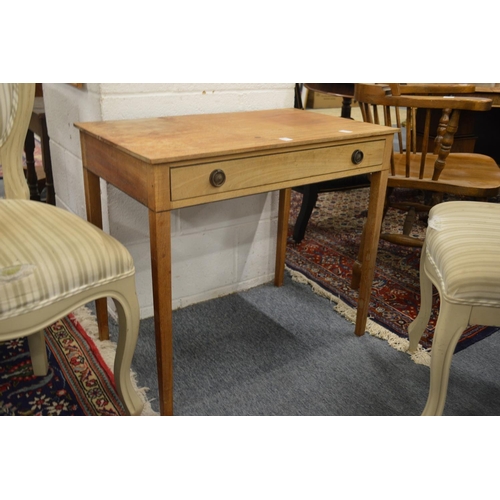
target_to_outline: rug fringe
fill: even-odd
[[[83,306],[73,311],[74,318],[78,321],[85,331],[92,339],[97,347],[103,359],[113,372],[116,350],[116,343],[109,340],[100,341],[99,334],[96,318],[91,310],[87,306]],[[131,379],[133,388],[138,394],[144,405],[141,416],[158,416],[159,414],[152,409],[150,401],[146,394],[149,388],[144,387],[138,388],[137,376],[135,372],[131,369]]]
[[[367,320],[366,331],[371,335],[377,338],[387,341],[391,347],[401,352],[406,352],[415,363],[427,366],[430,366],[430,361],[431,357],[430,352],[424,349],[420,343],[414,353],[408,353],[409,341],[400,337],[372,320],[368,318]],[[316,294],[325,298],[336,304],[334,310],[354,325],[356,321],[356,310],[348,305],[339,298],[335,296],[301,273],[286,266],[286,269],[290,274],[293,280],[300,283],[309,285]]]

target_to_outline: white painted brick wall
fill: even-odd
[[[85,84],[84,89],[77,89],[67,84],[44,84],[44,94],[52,155],[57,204],[85,218],[85,211],[79,135],[73,123],[77,122],[205,113],[244,111],[293,107],[294,83],[267,84],[263,83],[249,83],[121,84]],[[172,257],[173,307],[177,308],[261,284],[273,278],[276,238],[277,192],[182,209],[172,212]],[[147,209],[113,187],[102,182],[104,228],[128,247],[134,259],[136,270],[137,289],[141,308],[141,318],[153,315],[150,269],[148,218]]]

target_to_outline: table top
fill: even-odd
[[[483,97],[488,98],[492,100],[492,107],[500,107],[500,87],[496,86],[494,87],[480,86],[476,86],[476,88],[474,96],[479,97]]]
[[[251,111],[231,113],[173,116],[155,118],[78,123],[74,125],[84,133],[125,152],[147,163],[154,164],[169,163],[203,158],[207,158],[271,150],[282,152],[309,144],[319,145],[353,139],[387,135],[395,132],[392,128],[295,109],[279,109],[277,110]]]

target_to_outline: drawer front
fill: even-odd
[[[256,192],[266,185],[297,180],[296,185],[300,185],[300,179],[308,179],[310,184],[312,177],[348,171],[348,175],[355,175],[357,169],[380,165],[383,160],[385,140],[377,140],[368,142],[297,151],[285,153],[208,163],[199,165],[171,168],[171,197],[172,201],[184,200],[245,189],[256,188]]]

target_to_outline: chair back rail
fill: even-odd
[[[395,127],[396,138],[392,153],[386,210],[391,206],[408,212],[402,233],[381,234],[381,238],[399,244],[415,246],[421,246],[423,241],[411,236],[412,225],[417,220],[417,213],[425,213],[435,204],[441,202],[443,193],[485,199],[500,194],[500,170],[492,158],[471,152],[460,152],[460,142],[454,147],[456,137],[463,141],[462,133],[457,134],[462,113],[490,111],[493,102],[488,98],[474,97],[474,84],[403,84],[395,83],[373,84],[356,83],[353,97],[358,103],[365,122]],[[424,202],[403,199],[397,202],[390,197],[394,188],[409,188],[424,193]]]
[[[461,110],[484,111],[491,109],[491,99],[462,96],[460,94],[470,93],[474,86],[467,84],[420,84],[403,85],[399,84],[356,84],[354,97],[361,109],[363,120],[367,122],[397,127],[397,153],[405,153],[405,176],[409,178],[412,174],[412,154],[420,153],[419,179],[424,179],[425,169],[428,153],[436,156],[431,179],[438,182],[453,144],[455,134],[458,129]],[[433,110],[439,110],[441,114],[432,142],[431,114]],[[424,126],[422,135],[417,137],[417,115],[423,117]],[[391,174],[395,176],[394,156],[391,162]],[[401,108],[406,114],[406,121],[401,120]],[[459,95],[448,95],[450,91]],[[438,95],[428,95],[433,91]],[[420,94],[409,94],[413,91]],[[382,114],[384,120],[379,119]]]

